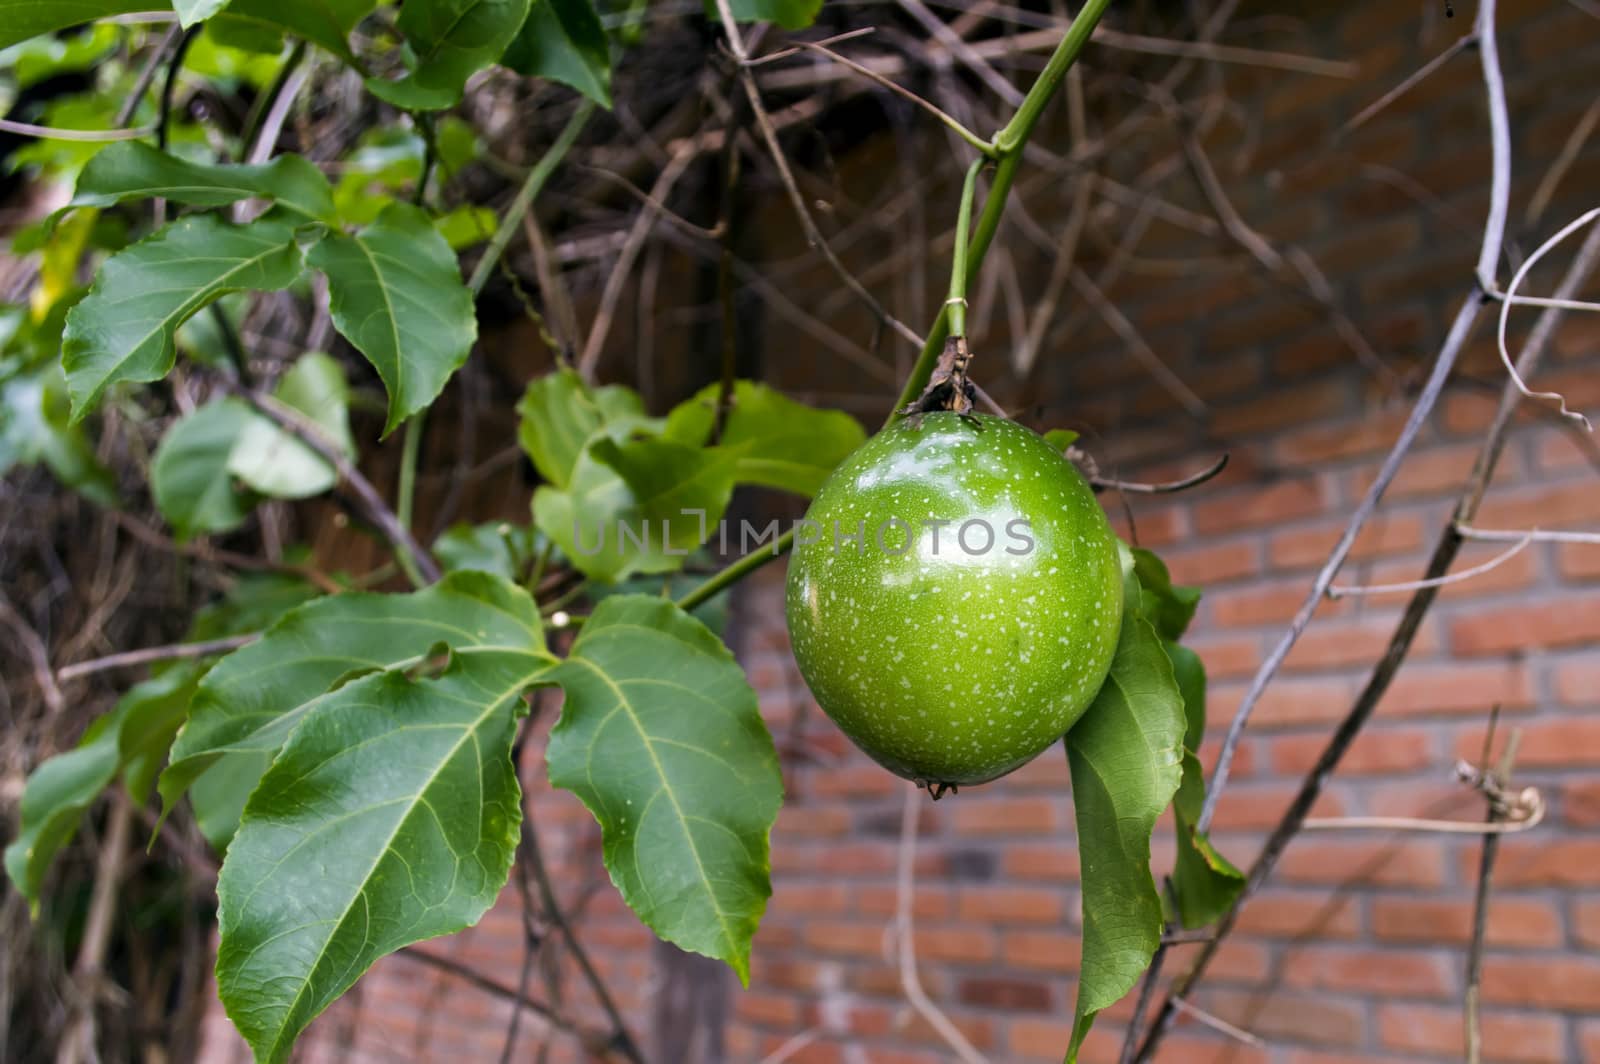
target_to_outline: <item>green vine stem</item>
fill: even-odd
[[[556,139],[530,170],[500,222],[467,282],[467,287],[474,297],[480,295],[490,275],[502,258],[512,238],[543,186],[575,142],[594,110],[594,104],[585,100],[576,109]],[[398,484],[397,515],[403,527],[411,528],[421,438],[425,425],[426,409],[419,412],[406,423]],[[401,554],[398,559],[411,577],[412,560]]]
[[[995,177],[970,245],[965,239],[965,220],[969,220],[977,172],[986,159],[978,159],[968,171],[963,195],[950,297],[962,296],[976,273],[994,237],[1027,142],[1045,108],[1089,40],[1111,0],[1088,0],[1009,122],[996,135],[993,141],[998,162]],[[958,322],[962,333],[965,325],[964,302],[958,315],[950,313],[958,304],[948,304],[940,311],[900,395],[884,424],[888,428],[925,389],[952,325]],[[794,543],[794,528],[774,541],[772,549],[749,554],[717,572],[675,601],[679,607],[689,611],[788,551]]]
[[[1111,0],[1088,0],[1010,121],[993,138],[998,160],[995,176],[967,254],[966,281],[972,281],[996,233],[1027,142],[1044,109],[1089,40]],[[949,306],[941,310],[926,338],[920,354],[885,424],[892,424],[926,387],[951,329]]]

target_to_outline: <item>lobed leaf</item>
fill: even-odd
[[[527,17],[501,59],[506,66],[523,75],[549,78],[568,85],[602,106],[610,108],[610,51],[604,27],[590,0],[532,0]]]
[[[407,110],[438,110],[454,106],[459,100],[468,77],[500,59],[528,16],[529,0],[406,0],[396,23],[416,59],[408,75],[396,81],[368,78],[367,87],[375,96]]]
[[[839,463],[865,441],[866,435],[858,421],[841,411],[815,409],[792,400],[762,383],[737,381],[718,446],[734,456],[736,480],[743,483],[757,484],[808,496],[813,495]],[[665,433],[669,438],[700,446],[710,439],[721,385],[711,385],[679,405],[668,416]]]
[[[282,33],[287,32],[320,46],[347,62],[355,63],[356,58],[348,43],[349,35],[359,21],[374,9],[378,0],[232,0],[209,22],[208,31],[232,38],[248,35],[274,51],[281,47]]]
[[[161,197],[191,206],[218,207],[254,197],[267,198],[310,221],[331,221],[335,215],[331,186],[318,168],[300,155],[284,154],[263,165],[222,165],[198,163],[168,154],[139,141],[125,141],[108,146],[93,157],[80,174],[69,207],[105,207],[136,197]]]
[[[372,362],[390,394],[385,434],[434,401],[454,371],[465,362],[478,332],[472,297],[461,278],[456,256],[422,211],[408,204],[393,203],[375,221],[354,235],[331,231],[310,251],[309,264],[327,274],[334,327]]]
[[[641,595],[604,598],[585,624],[568,657],[549,676],[566,691],[561,717],[551,731],[547,754],[550,782],[574,792],[602,824],[605,867],[627,903],[657,935],[683,948],[726,961],[747,985],[750,942],[770,895],[769,837],[783,794],[775,747],[761,719],[756,697],[730,652],[709,630],[668,601]]]
[[[510,752],[524,690],[550,668],[550,660],[535,640],[526,645],[455,657],[441,676],[415,681],[393,669],[355,681],[328,696],[306,714],[250,797],[219,875],[217,991],[230,1017],[262,1062],[287,1061],[297,1034],[380,958],[415,942],[474,924],[495,901],[508,877],[522,816],[520,790]]]
[[[151,465],[150,482],[156,507],[183,540],[202,533],[228,531],[241,525],[257,501],[250,494],[237,490],[228,472],[228,462],[245,428],[256,415],[244,401],[226,396],[204,405],[170,425],[157,448]]]
[[[61,354],[75,421],[80,420],[110,385],[121,381],[146,382],[163,378],[175,361],[175,331],[186,320],[227,292],[246,290],[279,290],[292,284],[301,274],[302,258],[293,225],[271,213],[245,225],[231,225],[211,216],[185,217],[105,260],[89,293],[68,313]]]
[[[264,417],[251,411],[226,459],[226,472],[257,492],[275,498],[302,499],[332,489],[338,481],[337,471],[320,454]],[[314,352],[303,355],[276,385],[273,395],[287,406],[300,412],[348,457],[357,453],[348,420],[349,391],[339,362],[325,354]]]
[[[1083,920],[1082,964],[1068,1062],[1074,1061],[1096,1014],[1118,1000],[1134,986],[1158,947],[1163,921],[1162,905],[1150,868],[1150,837],[1157,818],[1172,800],[1181,780],[1185,722],[1183,701],[1157,632],[1136,607],[1138,586],[1129,585],[1118,648],[1107,679],[1095,701],[1068,734],[1066,742],[1080,852]]]
[[[530,382],[518,406],[520,443],[542,478],[560,490],[569,486],[581,454],[603,427],[649,427],[640,396],[624,386],[587,387],[575,370],[564,367]]]
[[[33,37],[107,17],[149,10],[153,6],[149,0],[40,0],[0,0],[0,48],[6,48]]]
[[[1195,753],[1204,734],[1206,677],[1202,661],[1192,650],[1167,641],[1164,646],[1184,702],[1186,725],[1181,783],[1173,804],[1177,836],[1177,853],[1172,880],[1177,917],[1185,928],[1200,928],[1215,921],[1231,906],[1244,884],[1244,876],[1196,829],[1205,794],[1204,769]]]
[[[586,575],[611,584],[638,572],[673,572],[724,513],[733,488],[734,463],[730,455],[715,448],[698,448],[658,437],[619,443],[604,428],[578,459],[568,491],[543,486],[534,493],[533,510],[536,526],[556,543],[570,563]]]
[[[367,673],[417,665],[438,645],[448,645],[457,659],[505,649],[542,653],[542,635],[537,611],[527,594],[498,577],[467,571],[451,574],[424,591],[394,595],[352,593],[323,598],[288,613],[254,643],[225,657],[204,679],[190,707],[189,717],[173,745],[170,762],[158,786],[167,812],[193,786],[195,811],[210,842],[222,849],[233,832],[241,804],[298,723],[340,683]],[[210,786],[196,786],[204,772]]]

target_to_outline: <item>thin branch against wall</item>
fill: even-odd
[[[919,814],[924,799],[918,787],[908,784],[903,789],[904,795],[897,863],[897,898],[894,931],[901,986],[908,1000],[965,1064],[988,1064],[986,1059],[925,993],[918,974],[914,940],[915,860]]]
[[[1186,996],[1201,979],[1220,945],[1237,924],[1239,913],[1272,872],[1283,851],[1305,821],[1328,778],[1370,718],[1405,659],[1426,614],[1437,595],[1437,588],[1427,587],[1415,592],[1397,625],[1386,650],[1352,708],[1335,729],[1293,801],[1271,833],[1249,872],[1241,895],[1218,922],[1213,940],[1205,945],[1189,971],[1169,991],[1168,999]],[[1432,579],[1447,572],[1464,540],[1456,529],[1471,522],[1481,504],[1506,443],[1520,395],[1508,381],[1502,392],[1496,413],[1483,438],[1478,458],[1456,503],[1452,517],[1439,534],[1425,576]],[[1567,298],[1579,290],[1600,264],[1600,227],[1589,232],[1557,288],[1557,295]],[[1562,308],[1550,307],[1539,317],[1517,362],[1518,373],[1529,375],[1538,367],[1563,316]],[[1176,1010],[1164,1002],[1140,1049],[1138,1060],[1150,1060],[1170,1026]],[[1477,309],[1476,297],[1469,296],[1451,333],[1464,332]]]
[[[1374,511],[1433,409],[1475,324],[1480,304],[1479,293],[1492,285],[1492,275],[1487,284],[1481,282],[1467,295],[1438,354],[1432,370],[1401,431],[1283,636],[1260,667],[1227,729],[1197,826],[1198,832],[1208,831],[1221,794],[1227,784],[1234,753],[1255,706],[1298,640],[1350,552],[1360,532]],[[1491,276],[1503,240],[1510,188],[1511,154],[1509,134],[1493,137],[1492,200],[1486,219],[1479,258],[1479,277],[1484,276],[1483,263],[1488,262]],[[1507,104],[1495,45],[1494,0],[1483,0],[1478,20],[1479,52],[1492,129],[1505,130]],[[1444,575],[1431,571],[1427,579]],[[1425,588],[1422,594],[1430,594],[1437,589]]]

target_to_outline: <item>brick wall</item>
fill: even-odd
[[[1191,635],[1211,674],[1210,718],[1218,730],[1293,611],[1395,434],[1470,277],[1486,196],[1490,159],[1476,59],[1468,51],[1354,135],[1331,139],[1343,122],[1471,25],[1470,1],[1447,23],[1437,2],[1245,6],[1228,41],[1355,60],[1360,75],[1347,81],[1228,66],[1221,81],[1243,120],[1222,122],[1206,142],[1240,211],[1270,239],[1299,241],[1327,272],[1341,302],[1393,372],[1362,367],[1323,315],[1216,239],[1158,220],[1139,253],[1153,258],[1228,257],[1220,267],[1131,273],[1109,291],[1127,317],[1208,406],[1205,418],[1188,417],[1093,318],[1045,355],[1028,386],[1004,379],[1004,312],[978,338],[995,391],[1038,427],[1079,426],[1092,450],[1121,476],[1153,480],[1191,471],[1226,449],[1229,469],[1205,488],[1175,498],[1106,500],[1121,531],[1162,552],[1179,579],[1207,589]],[[1523,734],[1516,780],[1541,787],[1551,813],[1539,830],[1504,840],[1496,873],[1483,986],[1486,1059],[1541,1062],[1600,1059],[1600,651],[1600,548],[1536,545],[1490,573],[1445,590],[1420,631],[1411,658],[1313,814],[1481,818],[1482,801],[1452,781],[1456,758],[1477,759],[1492,704]],[[1463,962],[1479,843],[1475,837],[1311,830],[1297,838],[1213,966],[1195,1004],[1263,1039],[1257,1050],[1185,1020],[1167,1042],[1161,1060],[1316,1063],[1462,1059]],[[756,941],[751,988],[731,987],[726,1059],[756,1061],[800,1036],[790,1061],[919,1064],[950,1059],[936,1036],[905,1004],[891,951],[896,841],[904,785],[857,754],[811,703],[787,651],[778,564],[747,583],[736,608],[736,639],[787,763],[788,800],[773,837],[774,898]],[[1072,807],[1063,757],[1054,749],[1007,779],[923,808],[915,903],[921,982],[972,1042],[996,1061],[1058,1061],[1068,1038],[1080,928]],[[1256,713],[1216,820],[1217,841],[1238,864],[1250,862],[1392,633],[1404,595],[1326,602]],[[1523,209],[1595,93],[1600,21],[1562,0],[1501,3],[1517,158],[1512,236],[1523,252],[1592,201],[1600,153],[1591,141],[1556,190],[1553,208],[1529,227]],[[310,1059],[497,1060],[510,1012],[504,1000],[412,959],[389,958],[319,1025]],[[1416,578],[1465,476],[1502,380],[1489,328],[1481,326],[1445,398],[1340,579],[1364,585]],[[599,867],[597,828],[573,798],[546,789],[532,759],[529,805],[585,938],[636,1031],[649,1038],[653,1004],[683,979],[621,904]],[[1600,528],[1594,446],[1532,414],[1518,424],[1477,523],[1487,528]],[[523,951],[516,885],[478,929],[427,947],[514,987]],[[1541,382],[1593,414],[1600,410],[1600,319],[1577,317],[1560,331]],[[812,359],[773,360],[768,378],[801,392],[837,371]],[[1085,1059],[1113,1060],[1130,1001],[1101,1016]],[[1126,149],[1128,183],[1173,146],[1153,140]],[[1048,275],[1048,259],[1011,233],[1019,276]],[[574,1015],[594,1023],[593,1003],[572,971],[563,972]],[[1208,208],[1180,178],[1160,193],[1190,211]],[[546,1030],[527,1015],[518,1059],[528,1059]],[[1171,862],[1170,824],[1155,840],[1158,870]],[[715,989],[730,978],[712,968],[692,977]],[[1459,569],[1493,555],[1486,547],[1464,550]],[[575,1059],[576,1040],[561,1036],[554,1059]],[[1166,968],[1181,971],[1194,947],[1177,947]],[[230,1040],[218,1026],[212,1052],[225,1060]]]

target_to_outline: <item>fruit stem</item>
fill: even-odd
[[[977,176],[988,159],[979,156],[968,168],[965,177],[957,216],[948,299],[945,304],[951,337],[964,337],[966,333],[968,243]]]
[[[1093,33],[1111,0],[1088,0],[1009,122],[993,138],[998,162],[996,172],[975,232],[967,250],[966,281],[970,284],[995,236],[1025,146],[1044,109]],[[949,306],[942,308],[927,336],[920,355],[884,425],[895,423],[926,387],[950,330]]]

